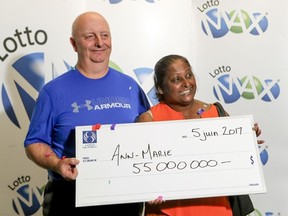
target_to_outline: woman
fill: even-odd
[[[219,114],[217,108],[214,104],[209,104],[194,98],[196,91],[196,81],[190,65],[187,59],[182,56],[176,55],[168,55],[159,60],[156,64],[154,70],[155,73],[154,78],[156,93],[159,103],[146,112],[140,115],[137,121],[139,122],[160,121],[204,118],[219,117]],[[244,195],[246,196],[218,197],[178,200],[174,200],[163,202],[160,198],[145,204],[145,216],[159,216],[163,215],[174,216],[229,216],[236,215],[243,216],[248,214],[254,210],[252,203],[248,195]],[[261,135],[261,131],[256,123],[254,127],[257,136]],[[259,145],[265,141],[259,140]],[[225,111],[224,114],[228,115]]]

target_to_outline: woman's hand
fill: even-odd
[[[164,202],[166,201],[164,201],[162,196],[158,196],[156,199],[148,202],[150,205],[158,205]]]
[[[259,137],[260,136],[262,132],[258,124],[259,123],[254,123],[254,127],[252,128],[255,132],[257,137]],[[266,141],[262,140],[257,140],[258,145],[259,144],[262,144]]]

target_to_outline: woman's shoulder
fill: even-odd
[[[149,110],[145,112],[141,114],[140,114],[136,121],[137,122],[149,122],[153,121],[153,115],[151,111],[152,110]]]
[[[202,101],[198,101],[198,106],[201,107],[202,111],[202,117],[212,117],[225,116],[229,116],[229,115],[222,106],[219,102],[213,103],[206,103]]]
[[[208,103],[198,100],[195,99],[195,103],[198,108],[199,106],[199,109],[203,109],[203,111],[206,111],[210,110],[213,105],[212,103]]]

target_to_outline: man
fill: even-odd
[[[134,203],[103,206],[83,207],[75,208],[75,180],[78,174],[77,165],[79,162],[75,157],[75,126],[102,124],[130,123],[134,121],[137,116],[149,108],[149,103],[144,92],[132,78],[113,69],[108,66],[112,47],[109,25],[103,16],[95,12],[86,12],[77,17],[72,26],[72,34],[70,41],[75,52],[77,52],[78,60],[75,68],[65,73],[46,84],[40,92],[33,114],[28,132],[24,144],[26,153],[29,158],[39,166],[48,170],[48,182],[46,186],[44,194],[43,211],[43,216],[78,215],[82,216],[91,215],[114,215],[118,214],[131,216],[138,215],[140,204]]]

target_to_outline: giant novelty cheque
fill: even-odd
[[[266,188],[259,156],[256,136],[253,130],[253,119],[251,115],[241,116],[200,119],[156,122],[151,122],[109,125],[93,125],[76,127],[76,156],[80,161],[78,168],[79,175],[76,180],[76,206],[84,206],[151,201],[161,196],[166,200],[233,195],[265,193]]]

